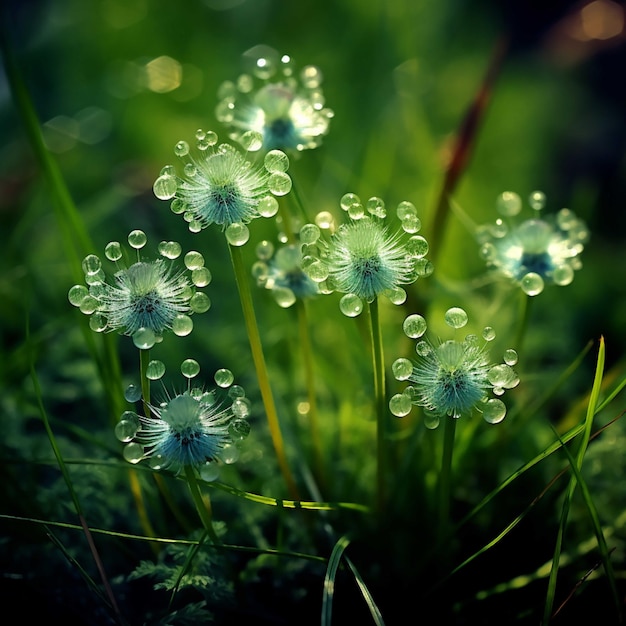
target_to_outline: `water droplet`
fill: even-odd
[[[504,354],[504,361],[507,365],[511,366],[515,365],[518,361],[518,356],[517,352],[513,349],[507,349]]]
[[[458,307],[452,307],[445,312],[444,316],[444,320],[447,325],[455,329],[458,329],[463,327],[467,324],[468,320],[468,315],[462,308]]]
[[[490,424],[496,424],[502,421],[506,414],[506,405],[500,400],[496,398],[489,399],[481,408],[482,410],[483,419]]]
[[[229,387],[233,383],[234,379],[233,373],[229,370],[225,368],[221,368],[215,372],[214,379],[217,385],[223,388]]]
[[[495,339],[496,335],[496,334],[495,330],[491,327],[488,326],[483,328],[482,335],[483,339],[487,341],[491,341]]]
[[[196,292],[190,300],[189,305],[191,310],[195,313],[203,313],[209,310],[211,304],[211,300],[205,293],[201,292]]]
[[[405,302],[407,298],[407,294],[405,290],[399,287],[397,287],[386,291],[385,294],[388,297],[392,304],[397,305],[401,305]]]
[[[161,378],[164,374],[166,368],[164,363],[158,360],[151,360],[148,365],[146,369],[146,377],[150,380],[157,380]]]
[[[137,229],[130,232],[128,236],[128,242],[130,246],[136,249],[140,249],[146,245],[147,241],[147,235],[141,230]]]
[[[193,328],[193,320],[188,315],[182,314],[178,314],[172,322],[172,330],[176,336],[187,336],[192,332]]]
[[[225,444],[220,452],[220,457],[223,462],[227,464],[231,464],[236,462],[240,458],[240,453],[239,449],[235,446],[231,444]]]
[[[89,294],[88,288],[83,285],[75,285],[71,287],[68,293],[68,299],[71,304],[76,307],[80,307],[83,301]]]
[[[564,264],[557,267],[553,270],[552,278],[555,284],[561,286],[565,286],[569,284],[573,281],[574,277],[574,269],[569,265]]]
[[[118,260],[122,257],[122,249],[120,243],[116,241],[111,241],[106,245],[105,250],[105,255],[107,259],[114,262]]]
[[[402,393],[396,394],[390,399],[389,404],[389,408],[392,414],[398,417],[404,417],[410,413],[412,408],[412,403],[410,397]]]
[[[188,358],[183,361],[180,368],[181,372],[185,377],[189,379],[193,378],[199,374],[200,370],[200,366],[198,362],[194,359]]]
[[[170,208],[173,213],[178,215],[179,214],[184,213],[187,207],[185,203],[181,200],[181,199],[177,198],[171,202]]]
[[[182,140],[177,142],[174,148],[174,154],[179,157],[183,157],[189,154],[190,149],[189,145],[186,141]]]
[[[255,152],[261,149],[263,144],[263,138],[262,134],[257,131],[249,130],[244,132],[239,139],[239,143],[241,144],[244,149],[250,152]]]
[[[519,378],[514,370],[508,365],[502,364],[491,367],[487,375],[489,381],[494,387],[499,387],[503,389],[509,389],[515,387],[519,382]]]
[[[191,277],[193,284],[197,287],[205,287],[210,284],[212,279],[212,275],[209,269],[205,267],[201,267],[192,271]]]
[[[249,239],[249,229],[244,223],[233,223],[226,228],[225,235],[227,240],[230,245],[238,247],[244,245]]]
[[[82,262],[82,268],[85,275],[91,275],[96,274],[100,271],[101,267],[101,261],[98,256],[91,254],[85,257]]]
[[[264,162],[265,168],[270,172],[286,172],[289,168],[289,159],[287,155],[280,150],[270,150],[265,157]]]
[[[377,197],[372,197],[368,199],[366,204],[366,208],[369,214],[379,218],[384,219],[386,216],[385,202],[381,198]]]
[[[504,192],[497,197],[496,208],[499,213],[504,216],[514,216],[520,213],[522,206],[522,202],[520,196],[514,192]]]
[[[434,264],[430,260],[423,258],[417,260],[414,267],[415,271],[419,277],[427,277],[431,275],[434,271]]]
[[[306,264],[306,273],[309,277],[309,278],[315,282],[320,283],[327,279],[329,274],[328,266],[324,263],[318,260],[314,260],[311,262]]]
[[[212,482],[216,480],[219,476],[219,467],[217,463],[211,462],[207,462],[199,468],[199,472],[200,478],[204,481],[208,482]]]
[[[173,260],[179,257],[182,251],[181,245],[177,242],[173,241],[161,241],[158,246],[158,251],[160,255],[171,260]]]
[[[79,309],[83,314],[90,315],[96,311],[100,303],[96,298],[91,295],[86,295],[88,296],[84,297],[79,306]]]
[[[431,413],[427,411],[424,411],[424,423],[425,427],[431,430],[437,429],[440,423],[440,419],[438,415]]]
[[[138,424],[133,421],[122,419],[116,424],[114,431],[116,437],[120,442],[126,443],[130,442],[134,438],[137,433],[138,429]]]
[[[130,463],[135,464],[141,461],[144,457],[144,450],[143,446],[135,442],[133,442],[126,445],[123,450],[123,456],[126,461]]]
[[[185,266],[190,270],[194,270],[199,269],[203,267],[205,262],[203,255],[199,252],[195,251],[190,251],[185,255],[184,260]]]
[[[296,296],[294,292],[290,289],[285,287],[277,287],[272,290],[272,294],[277,304],[282,308],[288,308],[295,304],[296,300]]]
[[[417,217],[417,210],[413,203],[407,201],[403,201],[398,204],[396,211],[396,215],[402,222],[408,218]]]
[[[153,185],[153,191],[156,197],[161,200],[168,200],[174,197],[176,193],[178,185],[176,177],[168,174],[157,177]]]
[[[362,204],[358,203],[354,203],[349,207],[348,212],[349,217],[354,220],[358,220],[363,218],[365,214],[365,210]]]
[[[531,207],[535,210],[540,211],[545,207],[546,199],[545,194],[541,191],[535,191],[530,194],[529,199],[529,203]]]
[[[141,387],[134,384],[129,384],[124,391],[124,397],[126,401],[132,403],[136,402],[140,400],[142,395]]]
[[[315,224],[308,223],[302,226],[300,230],[300,241],[304,244],[314,244],[319,239],[320,235],[320,228]]]
[[[404,358],[398,358],[392,365],[392,371],[396,379],[400,381],[408,380],[413,372],[413,366],[412,362],[408,359]]]
[[[141,328],[133,333],[132,338],[134,344],[138,349],[142,350],[146,350],[151,348],[155,345],[156,341],[156,337],[155,333],[152,329],[148,328]]]
[[[342,210],[347,211],[354,205],[361,205],[361,202],[359,196],[353,193],[347,193],[342,196],[340,202],[340,206]]]
[[[334,228],[335,224],[334,218],[331,212],[326,211],[322,211],[317,214],[315,218],[315,222],[320,229],[326,230],[330,230]]]
[[[191,178],[195,177],[197,175],[198,171],[196,165],[193,163],[187,163],[184,167],[184,173],[186,177]]]
[[[249,435],[251,428],[249,422],[246,420],[241,418],[232,420],[229,426],[229,433],[231,437],[234,441],[242,441]]]
[[[261,240],[255,248],[256,255],[260,260],[265,261],[269,260],[273,256],[275,248],[273,242],[266,240]]]
[[[408,253],[415,258],[422,258],[428,253],[429,249],[429,245],[427,240],[423,236],[419,235],[415,235],[410,237],[406,245]]]
[[[414,339],[422,336],[426,332],[427,326],[425,318],[418,314],[412,314],[405,319],[403,323],[403,330],[407,336]]]
[[[345,294],[341,299],[339,305],[341,312],[345,315],[349,317],[356,317],[362,312],[363,308],[363,303],[361,299],[354,294]]]
[[[421,228],[422,224],[420,219],[416,216],[408,216],[403,219],[401,224],[402,228],[406,233],[411,234],[417,233]]]
[[[262,217],[269,218],[274,217],[277,213],[279,209],[279,205],[278,202],[274,196],[266,196],[260,200],[257,206],[257,210]]]
[[[239,418],[245,418],[249,415],[250,411],[250,401],[246,398],[236,398],[233,402],[231,408],[235,416]]]
[[[415,350],[418,355],[422,357],[428,356],[433,350],[433,349],[429,342],[425,340],[423,340],[416,343]]]
[[[108,321],[106,317],[101,314],[95,313],[90,317],[89,324],[90,328],[95,332],[102,332],[106,329]]]
[[[543,291],[544,287],[544,281],[542,277],[538,274],[534,272],[530,272],[523,276],[520,282],[521,287],[524,292],[525,293],[530,296],[534,296],[539,294]]]
[[[290,176],[284,172],[274,172],[270,174],[268,181],[268,187],[273,194],[277,196],[284,196],[292,189],[292,181]]]

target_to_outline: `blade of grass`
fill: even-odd
[[[330,626],[332,619],[332,604],[334,596],[336,573],[340,563],[342,556],[350,541],[346,536],[342,536],[337,540],[329,558],[323,586],[322,610],[321,615],[321,626]]]
[[[549,626],[554,603],[559,565],[564,535],[574,492],[578,483],[575,473],[571,478],[565,494],[559,527],[557,534],[554,552],[546,596],[542,626]],[[582,466],[583,460],[589,442],[593,420],[596,410],[601,387],[604,368],[605,354],[604,338],[601,336],[594,379],[586,416],[583,426],[583,434],[578,448],[575,465],[579,471]]]
[[[355,578],[355,580],[363,596],[374,621],[377,626],[384,626],[384,621],[381,613],[372,596],[364,582],[360,574],[352,562],[348,557],[344,557]]]

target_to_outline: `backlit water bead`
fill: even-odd
[[[565,208],[552,215],[544,215],[545,193],[536,190],[529,196],[529,203],[534,212],[530,219],[521,220],[521,198],[512,192],[507,192],[499,197],[497,207],[504,219],[498,218],[493,225],[479,227],[476,234],[480,246],[479,253],[489,269],[516,284],[530,297],[539,295],[547,285],[566,286],[573,281],[575,272],[582,267],[580,255],[589,236],[587,226],[569,209]]]
[[[199,149],[177,154],[183,161],[180,175],[174,166],[165,166],[153,186],[154,194],[161,200],[171,200],[171,211],[182,215],[192,233],[214,224],[220,225],[231,245],[243,245],[248,239],[246,224],[257,218],[277,215],[278,206],[275,196],[283,196],[291,190],[292,182],[287,172],[289,161],[286,155],[277,150],[267,155],[262,163],[249,159],[249,152],[259,146],[259,133],[249,132],[240,136],[246,145],[242,148],[224,142],[219,143],[215,134],[210,135],[216,140]]]
[[[398,417],[404,417],[410,413],[412,409],[413,404],[412,403],[411,397],[403,393],[399,393],[392,396],[389,402],[389,408],[392,414]]]
[[[123,450],[123,456],[126,461],[132,464],[136,464],[140,462],[144,457],[144,450],[143,446],[135,442],[131,442],[126,445]]]
[[[164,363],[158,360],[151,360],[146,369],[146,377],[151,380],[158,380],[163,377],[166,368]]]
[[[488,423],[496,423],[502,420],[507,412],[503,402],[494,396],[502,396],[506,390],[516,387],[521,381],[512,366],[517,360],[514,350],[507,350],[504,357],[509,361],[493,364],[489,358],[487,338],[482,343],[475,334],[467,334],[463,340],[438,340],[434,342],[426,338],[417,340],[415,351],[418,359],[414,362],[402,357],[393,362],[392,371],[397,380],[411,382],[408,388],[390,400],[389,408],[394,415],[401,417],[407,414],[407,402],[422,407],[426,427],[435,428],[443,417],[458,418],[478,411]],[[459,307],[452,307],[445,312],[444,319],[449,326],[456,330],[465,326],[468,321],[466,312]],[[421,316],[409,316],[413,322],[418,321],[419,331],[416,337],[421,337],[426,329],[426,323]],[[408,401],[400,396],[409,397]]]
[[[155,345],[157,341],[155,332],[150,328],[145,327],[141,327],[134,332],[131,336],[134,344],[138,349],[143,350],[149,350]]]
[[[234,379],[233,373],[229,370],[225,368],[221,368],[216,371],[214,377],[215,381],[217,385],[223,388],[229,387],[233,383]]]
[[[424,317],[418,314],[411,314],[403,321],[403,332],[410,338],[419,338],[427,331],[427,323]]]
[[[190,251],[185,254],[184,261],[186,267],[190,270],[195,270],[204,267],[205,262],[204,258],[202,254],[196,251]]]
[[[215,112],[218,120],[229,128],[231,138],[241,141],[243,136],[252,131],[261,136],[265,150],[279,149],[287,151],[300,151],[317,147],[328,130],[330,121],[333,116],[332,110],[326,107],[322,86],[322,73],[317,67],[309,65],[303,68],[299,74],[295,72],[293,63],[288,55],[279,55],[277,51],[262,45],[249,51],[243,57],[251,61],[251,69],[232,81],[225,81],[218,89],[218,104]]]
[[[211,283],[212,279],[212,275],[209,269],[205,267],[201,267],[193,270],[191,275],[193,284],[197,287],[205,287]]]
[[[233,440],[242,441],[250,434],[251,427],[248,421],[240,418],[236,418],[230,423],[229,428],[229,434]]]
[[[106,245],[105,250],[105,256],[111,261],[117,261],[121,259],[123,254],[121,244],[116,241],[111,241]]]
[[[195,377],[199,374],[200,370],[200,365],[195,359],[189,358],[183,361],[181,365],[181,372],[185,377],[190,379]]]
[[[131,384],[125,388],[124,393],[124,397],[127,402],[133,403],[138,401],[141,399],[142,395],[141,387],[139,385]]]
[[[128,242],[130,246],[136,249],[143,248],[147,242],[147,238],[146,234],[141,230],[137,229],[130,232],[128,236]]]
[[[211,303],[210,299],[205,293],[201,292],[196,292],[190,300],[190,308],[192,312],[197,313],[203,313],[209,310]]]
[[[116,425],[114,430],[116,438],[120,441],[126,443],[131,441],[137,433],[140,427],[140,423],[139,416],[135,413],[131,411],[125,411],[120,418],[120,420]]]
[[[342,313],[348,317],[356,317],[362,312],[363,308],[363,301],[357,296],[353,294],[345,294],[340,300],[339,306]]]

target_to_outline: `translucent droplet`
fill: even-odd
[[[179,157],[182,157],[188,155],[190,149],[189,145],[186,141],[182,140],[177,142],[174,148],[174,154]]]
[[[230,245],[238,247],[244,245],[249,239],[249,229],[244,223],[233,223],[226,228],[225,235],[227,240]]]
[[[318,283],[322,282],[328,278],[329,272],[328,266],[324,263],[318,260],[314,260],[306,266],[306,273],[313,281]]]
[[[489,382],[495,387],[499,387],[503,389],[509,389],[515,387],[519,382],[519,378],[514,370],[509,366],[505,364],[499,364],[490,368],[487,375]]]
[[[482,334],[483,339],[487,341],[491,341],[495,339],[496,335],[496,334],[495,330],[491,327],[488,326],[483,329]]]
[[[239,398],[245,398],[245,392],[244,388],[240,385],[232,385],[228,390],[227,396],[232,399]]]
[[[276,287],[272,290],[272,294],[277,304],[282,308],[287,308],[291,307],[295,303],[297,299],[295,293],[291,289],[284,287]]]
[[[136,249],[140,249],[146,245],[147,241],[147,235],[141,230],[137,229],[130,232],[128,236],[128,242],[130,246]]]
[[[334,228],[335,222],[332,213],[326,211],[322,211],[317,214],[315,218],[315,224],[321,229],[326,230],[330,230]]]
[[[382,219],[386,217],[386,211],[384,202],[381,198],[377,197],[372,197],[368,199],[366,204],[366,208],[369,214]]]
[[[541,191],[535,191],[530,194],[529,199],[529,203],[532,208],[537,211],[541,210],[545,207],[546,199],[545,193]]]
[[[170,205],[171,211],[175,214],[179,214],[184,213],[187,207],[185,203],[181,200],[177,198],[172,201]]]
[[[187,336],[192,332],[193,328],[193,320],[188,315],[182,314],[178,314],[172,322],[172,330],[176,336]]]
[[[212,275],[209,269],[205,267],[201,267],[192,271],[191,277],[192,281],[195,286],[200,288],[205,287],[210,284],[212,279]]]
[[[86,295],[88,296],[84,297],[79,306],[79,310],[86,315],[90,315],[96,311],[100,303],[96,298],[91,295]]]
[[[156,336],[153,330],[149,328],[141,328],[133,333],[132,338],[134,344],[138,349],[143,350],[147,350],[151,348],[155,345],[156,341]]]
[[[462,308],[458,307],[452,307],[445,312],[444,316],[444,320],[447,325],[455,329],[458,329],[463,327],[467,324],[468,320],[468,315]]]
[[[421,221],[417,216],[408,216],[403,219],[401,224],[402,228],[406,233],[413,234],[419,232],[422,226]]]
[[[155,455],[151,455],[148,459],[148,464],[150,468],[157,471],[162,469],[164,461],[164,457],[160,453]]]
[[[138,429],[138,424],[132,421],[123,419],[116,424],[114,431],[116,438],[120,441],[124,443],[130,442],[134,438],[137,433]]]
[[[190,251],[185,255],[184,260],[185,266],[190,270],[194,270],[199,269],[203,267],[205,262],[203,255],[199,252],[195,251]]]
[[[397,287],[392,289],[385,292],[385,294],[394,305],[401,305],[405,302],[407,298],[407,294],[405,290],[399,287]]]
[[[574,278],[574,269],[569,265],[560,265],[554,269],[552,276],[553,281],[556,285],[563,286],[570,284]]]
[[[279,209],[279,205],[278,202],[274,196],[266,196],[260,200],[257,206],[257,210],[262,217],[269,218],[274,217],[277,213]]]
[[[123,450],[123,456],[126,461],[130,463],[135,464],[141,461],[144,457],[144,450],[143,446],[135,442],[133,442],[126,445]]]
[[[522,202],[520,197],[516,192],[502,192],[497,199],[496,206],[497,211],[502,215],[511,217],[519,214],[522,208]]]
[[[401,393],[402,394],[396,394],[390,399],[389,404],[389,408],[392,414],[398,417],[404,417],[411,412],[412,406],[411,398],[405,394]]]
[[[405,319],[403,323],[403,329],[406,335],[411,338],[419,338],[426,332],[427,326],[425,318],[418,314],[412,314]]]
[[[300,230],[300,239],[301,243],[306,244],[313,244],[319,239],[320,235],[320,228],[315,224],[308,223],[304,225]]]
[[[105,250],[105,256],[111,261],[116,261],[122,258],[122,249],[120,243],[116,241],[111,241],[106,245]]]
[[[251,429],[250,425],[248,421],[244,419],[235,419],[230,422],[229,428],[229,433],[231,437],[234,441],[243,441],[249,434]]]
[[[82,262],[82,268],[85,275],[91,275],[95,274],[99,272],[101,268],[101,261],[98,256],[91,254],[85,257]]]
[[[504,354],[504,361],[507,365],[511,366],[515,365],[518,361],[518,356],[517,352],[513,349],[507,349]]]
[[[402,222],[408,218],[412,218],[417,216],[417,210],[413,203],[407,201],[403,201],[398,204],[396,211],[396,215]]]
[[[217,385],[223,388],[229,387],[233,383],[234,379],[234,374],[229,370],[224,368],[220,368],[215,372],[214,379]]]
[[[90,294],[86,286],[82,285],[75,285],[71,287],[68,293],[68,299],[71,304],[76,307],[79,307],[84,299]]]
[[[354,220],[358,220],[363,218],[365,214],[365,209],[361,203],[355,203],[350,206],[348,210],[348,214],[350,218]]]
[[[235,446],[231,444],[225,444],[220,452],[220,457],[223,462],[227,464],[231,464],[236,462],[240,458],[240,453],[239,449]]]
[[[424,423],[425,427],[431,430],[438,428],[440,421],[440,417],[432,413],[425,411],[424,414]]]
[[[363,303],[361,299],[354,294],[345,294],[341,299],[339,305],[341,312],[345,315],[349,317],[356,317],[362,312],[363,308]]]
[[[211,304],[211,300],[205,293],[201,292],[196,292],[190,300],[189,305],[191,310],[195,313],[203,313],[209,310]]]
[[[427,277],[431,275],[434,271],[434,264],[430,260],[423,258],[417,260],[414,267],[415,271],[419,277]]]
[[[413,366],[412,362],[408,359],[404,358],[398,358],[392,365],[392,371],[394,375],[397,380],[402,381],[409,379],[413,372]]]
[[[173,260],[179,257],[182,251],[182,247],[178,242],[174,241],[161,241],[158,247],[158,252],[164,257]]]
[[[340,207],[345,211],[349,211],[350,207],[354,205],[361,205],[361,202],[359,196],[353,193],[347,193],[342,196],[340,203]]]
[[[146,369],[146,377],[150,380],[156,380],[161,379],[165,372],[165,364],[158,360],[151,360],[148,365]]]
[[[257,131],[252,130],[248,130],[241,135],[239,141],[243,148],[248,151],[253,152],[260,150],[263,144],[263,136]]]
[[[500,400],[496,398],[489,399],[481,408],[482,410],[483,419],[490,424],[495,424],[501,422],[504,418],[506,414],[506,405]]]
[[[176,193],[178,185],[177,180],[174,176],[168,175],[160,175],[155,181],[153,185],[153,191],[156,197],[161,200],[168,200],[174,197]]]
[[[289,168],[289,159],[287,155],[280,150],[270,150],[265,157],[264,161],[265,167],[269,172],[286,172]]]
[[[219,467],[217,463],[212,462],[208,462],[199,467],[199,472],[200,478],[204,481],[208,482],[212,482],[216,480],[219,476]]]
[[[193,163],[187,163],[184,167],[184,173],[188,178],[192,178],[196,175],[198,170],[197,169],[196,165]]]
[[[408,253],[412,256],[416,258],[422,258],[428,253],[429,249],[429,245],[427,240],[423,236],[419,235],[415,235],[410,237],[406,245]]]
[[[138,401],[141,399],[142,395],[141,387],[134,384],[129,384],[124,391],[124,397],[127,402],[133,403]]]
[[[90,328],[95,332],[103,332],[107,327],[108,321],[106,317],[101,314],[95,313],[90,317],[89,324]]]
[[[250,401],[246,398],[238,398],[233,401],[231,408],[235,416],[239,418],[245,418],[249,415],[250,411]]]
[[[416,343],[415,350],[418,355],[422,357],[428,356],[433,350],[432,346],[428,341],[423,340]]]
[[[200,370],[200,366],[198,362],[194,359],[188,358],[183,361],[180,368],[181,372],[185,377],[189,379],[193,378],[199,374]]]
[[[277,196],[284,196],[292,189],[292,181],[290,176],[284,172],[275,172],[270,174],[268,181],[268,187],[273,194]]]
[[[530,272],[523,276],[520,282],[520,286],[525,293],[530,296],[534,296],[539,294],[543,291],[544,287],[544,281],[542,277],[538,274],[534,272]]]

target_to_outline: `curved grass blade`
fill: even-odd
[[[350,541],[345,535],[338,540],[333,548],[328,562],[327,569],[324,580],[321,619],[321,626],[330,626],[332,618],[332,603],[334,598],[334,594],[336,573],[342,556]]]

